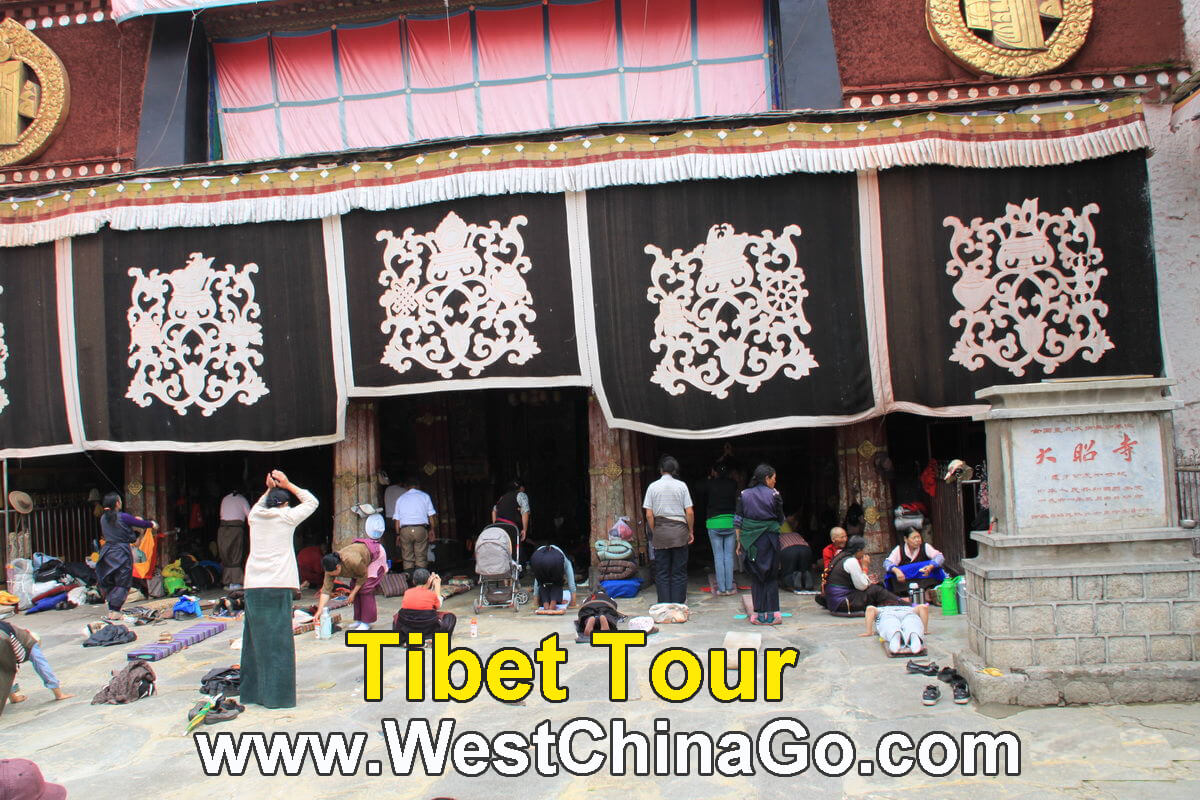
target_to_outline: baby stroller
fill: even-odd
[[[528,593],[522,590],[519,581],[521,570],[518,561],[519,552],[513,553],[513,542],[517,540],[516,530],[513,526],[503,523],[493,523],[484,529],[476,539],[474,552],[476,573],[479,577],[479,597],[472,608],[477,614],[482,608],[509,607],[516,611],[530,599]]]

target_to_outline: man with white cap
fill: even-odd
[[[349,578],[353,584],[348,599],[353,604],[354,620],[347,630],[368,630],[377,619],[377,607],[374,593],[388,567],[386,553],[379,540],[387,527],[381,513],[370,504],[359,504],[350,509],[361,517],[365,517],[364,525],[366,537],[355,539],[350,545],[323,557],[322,568],[325,573],[325,580],[320,590],[315,616],[318,620],[333,594],[335,578]]]

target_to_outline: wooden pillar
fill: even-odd
[[[146,519],[159,522],[159,551],[156,559],[158,568],[174,559],[176,540],[173,531],[177,523],[168,495],[171,461],[171,454],[160,452],[144,452],[125,454],[123,506],[126,511]]]
[[[886,456],[887,446],[885,419],[879,418],[837,428],[837,450],[839,481],[839,512],[842,517],[851,503],[858,502],[864,509],[867,551],[872,557],[872,573],[881,572],[882,558],[894,545],[895,536],[892,520],[892,496],[890,483],[877,466],[877,456]]]
[[[422,488],[430,495],[437,513],[437,525],[435,533],[438,538],[454,539],[458,538],[453,488],[453,480],[449,428],[449,414],[445,397],[432,396],[418,407],[419,414],[414,421],[415,452],[413,457]]]
[[[377,478],[380,458],[380,440],[378,428],[377,405],[374,401],[351,400],[347,408],[345,438],[334,445],[333,548],[338,549],[346,546],[363,534],[363,522],[350,508],[360,503],[370,503],[377,506],[380,502],[380,489]]]
[[[644,523],[641,507],[643,489],[640,472],[641,436],[634,432],[610,429],[594,396],[589,396],[588,407],[590,500],[590,535],[591,575],[597,575],[598,561],[594,545],[597,540],[606,537],[609,529],[619,516],[628,516],[635,532],[634,550],[643,556],[642,563],[646,554]]]

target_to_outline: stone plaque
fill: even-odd
[[[1144,528],[1168,525],[1169,520],[1165,503],[1162,437],[1157,413],[1131,413],[1046,417],[1021,420],[1013,425],[1012,470],[1017,528],[1030,532],[1040,529],[1057,531]]]

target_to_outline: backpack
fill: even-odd
[[[34,582],[39,583],[49,581],[57,581],[64,573],[63,566],[63,562],[59,559],[51,557],[45,557],[40,565],[34,569]]]
[[[201,693],[214,696],[223,695],[227,697],[239,695],[241,679],[240,668],[234,667],[218,667],[209,671],[201,680]]]
[[[190,583],[194,586],[197,591],[205,591],[213,588],[219,585],[220,575],[210,566],[206,563],[198,562],[187,569],[187,575]]]

